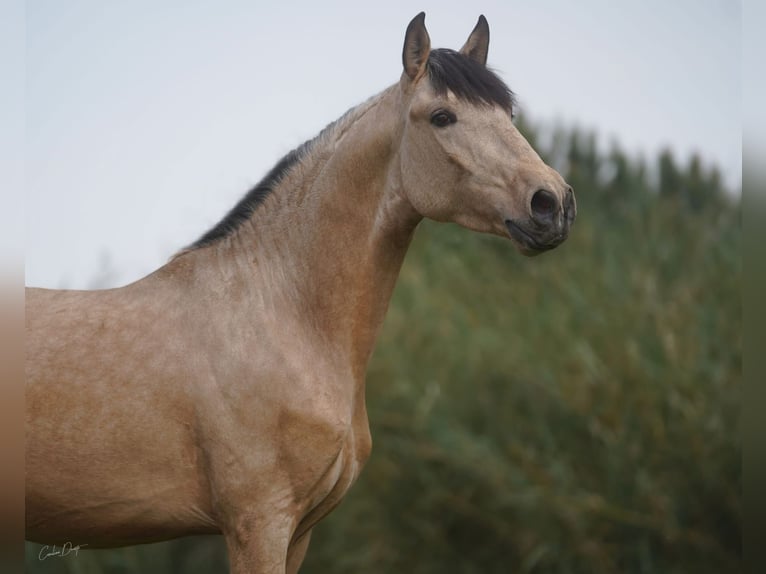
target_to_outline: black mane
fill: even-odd
[[[448,90],[459,98],[477,105],[497,105],[511,113],[515,104],[513,93],[497,75],[480,63],[458,52],[447,49],[436,49],[431,51],[427,63],[427,71],[429,79],[437,95],[445,95]],[[221,221],[190,246],[190,250],[210,245],[231,234],[252,216],[254,211],[277,186],[296,163],[300,161],[315,140],[309,140],[283,157],[260,182],[247,193],[227,214]]]
[[[444,96],[448,90],[458,98],[476,104],[497,105],[511,113],[515,104],[514,94],[502,80],[487,67],[467,56],[453,50],[445,49],[435,49],[430,52],[426,67],[429,79],[437,95]]]
[[[193,249],[207,246],[231,234],[242,224],[248,220],[256,209],[275,188],[290,170],[302,157],[313,140],[310,140],[290,152],[279,161],[260,182],[247,193],[227,214],[221,221],[190,246]]]

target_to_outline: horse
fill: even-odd
[[[313,527],[339,504],[370,456],[371,439],[365,402],[365,374],[398,274],[415,229],[424,217],[507,238],[523,255],[537,255],[564,242],[577,213],[573,191],[560,175],[543,161],[514,126],[515,94],[486,66],[490,26],[482,15],[461,50],[432,49],[422,11],[406,27],[400,80],[353,109],[281,160],[219,223],[153,273],[125,287],[92,291],[26,289],[26,538],[37,542],[109,547],[154,542],[193,534],[223,534],[232,573],[296,573],[306,553]]]

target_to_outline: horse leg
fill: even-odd
[[[286,574],[288,548],[292,533],[292,520],[287,516],[278,518],[274,517],[264,520],[250,516],[240,518],[233,527],[224,531],[229,558],[231,574]]]
[[[287,568],[286,570],[287,574],[296,574],[298,571],[305,557],[309,545],[311,534],[311,530],[308,530],[296,541],[291,545],[288,553]]]

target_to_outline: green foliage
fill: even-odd
[[[741,372],[740,245],[739,207],[723,193],[718,172],[704,168],[697,157],[684,169],[665,151],[655,167],[629,157],[616,146],[602,155],[593,135],[559,129],[542,155],[563,171],[578,195],[578,218],[568,241],[553,252],[528,260],[515,252],[508,241],[474,234],[453,226],[423,222],[406,261],[368,374],[367,399],[374,443],[372,458],[344,503],[316,528],[303,573],[485,574],[500,573],[716,573],[740,571],[741,471],[738,423]],[[84,558],[57,562],[66,570],[54,570],[32,558],[37,547],[29,545],[29,572],[210,572],[226,562],[216,539],[191,539],[151,547],[93,553],[94,570],[74,569]],[[197,548],[205,559],[185,560]]]

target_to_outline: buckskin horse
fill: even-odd
[[[26,536],[47,544],[71,541],[93,548],[138,544],[195,534],[218,533],[225,537],[232,573],[296,573],[306,552],[313,526],[338,504],[358,476],[372,448],[365,402],[365,372],[406,251],[418,223],[425,217],[509,238],[523,254],[532,255],[554,248],[566,239],[576,211],[573,191],[556,171],[545,164],[511,122],[515,103],[510,90],[486,65],[490,28],[482,15],[461,51],[431,48],[422,12],[406,28],[401,80],[350,111],[280,161],[217,225],[155,272],[126,287],[89,292],[27,289]]]

